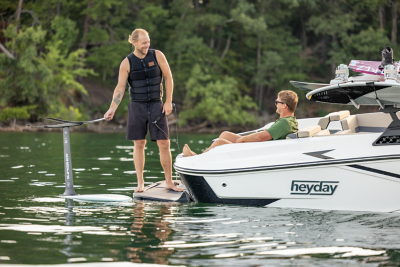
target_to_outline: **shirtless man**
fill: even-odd
[[[165,56],[161,51],[150,49],[150,40],[148,32],[142,29],[135,29],[129,37],[129,41],[135,48],[134,52],[127,56],[122,62],[120,66],[118,83],[115,89],[112,102],[109,109],[104,116],[108,121],[112,119],[124,95],[127,83],[129,84],[129,92],[131,101],[128,108],[128,121],[126,139],[130,140],[134,140],[134,153],[133,157],[137,178],[137,187],[135,192],[144,192],[144,185],[143,172],[145,160],[144,150],[146,142],[146,136],[149,129],[151,141],[156,141],[160,152],[160,161],[165,173],[166,185],[166,190],[172,190],[180,192],[184,190],[175,185],[172,180],[172,158],[170,150],[170,142],[168,136],[168,125],[166,115],[157,122],[157,126],[152,123],[163,113],[168,116],[172,111],[173,80],[171,71]],[[162,102],[162,95],[163,93],[162,82],[163,77],[165,79],[166,95],[166,100],[164,104]]]
[[[288,90],[280,91],[276,100],[275,99],[276,111],[279,115],[280,113],[280,118],[269,128],[261,132],[254,133],[243,137],[237,134],[230,132],[226,131],[221,134],[218,139],[215,140],[210,147],[206,149],[203,153],[207,152],[211,149],[215,147],[227,144],[237,143],[254,142],[261,142],[265,141],[281,139],[285,139],[288,134],[298,132],[298,126],[296,118],[295,119],[294,114],[298,101],[297,94],[292,91]],[[184,157],[197,155],[191,150],[187,144],[184,145],[183,152]]]

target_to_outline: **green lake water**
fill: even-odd
[[[103,203],[76,202],[56,197],[64,192],[64,176],[62,132],[50,133],[0,133],[0,265],[17,264],[85,264],[105,262],[112,266],[117,262],[129,263],[192,266],[400,266],[400,213],[381,213],[307,210],[249,207],[195,203],[186,204],[151,202]],[[108,194],[113,193],[131,196],[136,186],[136,178],[132,161],[133,143],[125,139],[125,134],[100,134],[71,132],[72,161],[75,189],[78,194]],[[149,141],[146,149],[145,182],[149,184],[164,179],[156,143]],[[179,135],[180,148],[187,142],[196,153],[208,146],[215,135]],[[178,152],[175,144],[171,143],[172,152],[174,159]]]

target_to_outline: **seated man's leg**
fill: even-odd
[[[228,140],[221,138],[219,138],[215,140],[210,147],[206,149],[203,153],[207,152],[211,149],[215,147],[227,144],[232,144],[232,142]]]
[[[237,134],[227,131],[225,131],[221,133],[219,137],[220,139],[224,139],[230,141],[232,143],[236,143],[236,142],[241,136]]]
[[[185,144],[182,152],[184,158],[185,157],[198,155],[195,152],[191,151],[190,147],[186,144]]]
[[[207,152],[211,149],[217,146],[219,146],[227,144],[229,144],[233,143],[225,139],[219,138],[218,139],[214,141],[212,145],[203,152],[203,153]],[[197,154],[190,150],[189,146],[186,143],[183,149],[183,156],[185,157],[189,156],[193,156]]]

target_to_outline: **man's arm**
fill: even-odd
[[[122,62],[120,66],[118,83],[114,91],[113,98],[109,110],[105,113],[104,118],[106,118],[108,122],[112,119],[115,114],[115,112],[123,98],[125,92],[127,80],[129,72],[130,67],[129,66],[129,62],[127,58],[125,58]]]
[[[253,142],[259,142],[268,141],[273,139],[272,137],[267,130],[260,132],[251,134],[240,138],[236,141],[236,143]]]
[[[169,65],[165,56],[161,51],[157,50],[155,50],[158,63],[163,75],[165,81],[166,93],[166,100],[163,107],[163,112],[165,112],[165,115],[169,115],[172,111],[172,105],[173,85],[173,80],[171,71]]]

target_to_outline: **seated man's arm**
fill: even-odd
[[[252,142],[261,142],[271,140],[273,139],[271,135],[267,130],[260,132],[251,134],[240,138],[236,141],[237,143]]]
[[[288,120],[279,120],[272,125],[272,126],[265,130],[264,131],[252,134],[242,137],[237,140],[237,143],[252,142],[260,142],[272,140],[283,139],[290,133],[290,127],[287,121]]]

